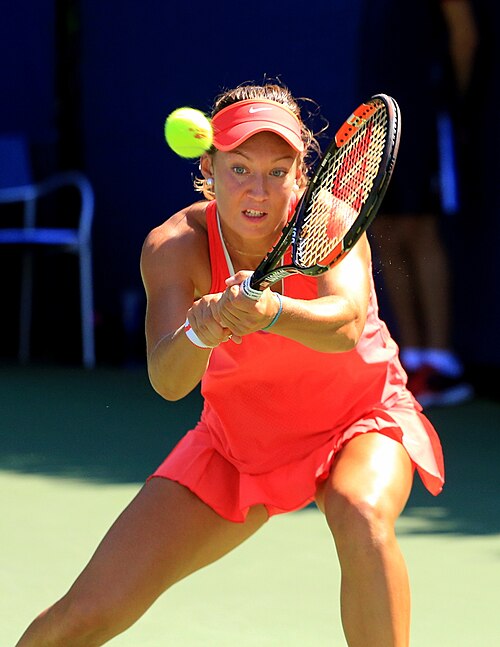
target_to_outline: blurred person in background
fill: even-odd
[[[473,397],[473,387],[465,381],[463,362],[455,350],[452,305],[452,271],[447,246],[442,238],[447,218],[453,218],[459,211],[459,173],[457,167],[458,129],[461,109],[471,81],[478,38],[476,23],[472,5],[468,0],[423,0],[412,5],[411,10],[395,0],[372,0],[364,2],[361,35],[360,84],[363,96],[383,92],[394,96],[402,110],[402,142],[394,176],[380,213],[372,227],[374,251],[378,258],[401,352],[401,359],[409,378],[409,387],[423,406],[457,404]]]

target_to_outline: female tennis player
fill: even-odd
[[[100,646],[132,625],[164,591],[183,578],[228,553],[255,532],[273,515],[297,510],[315,501],[328,522],[341,565],[341,611],[346,640],[351,647],[407,647],[409,643],[410,594],[407,570],[395,536],[395,522],[409,498],[415,468],[431,494],[439,494],[444,480],[441,448],[437,434],[406,387],[406,376],[398,359],[398,348],[378,315],[371,268],[370,248],[365,235],[342,262],[318,278],[293,276],[264,290],[259,300],[248,299],[239,287],[277,240],[307,182],[309,155],[318,144],[301,117],[299,106],[286,87],[273,84],[244,85],[218,96],[213,107],[214,147],[200,158],[201,177],[196,185],[206,197],[175,214],[147,235],[140,262],[147,298],[146,330],[149,377],[155,390],[169,401],[180,400],[200,383],[205,405],[198,426],[187,432],[111,528],[90,561],[66,595],[31,623],[17,646]]]

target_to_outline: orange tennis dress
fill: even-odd
[[[336,455],[348,440],[362,433],[377,432],[393,438],[405,447],[425,486],[434,496],[441,491],[444,481],[444,469],[441,445],[436,431],[406,387],[406,375],[398,359],[398,349],[384,322],[379,319],[373,280],[366,325],[359,343],[353,350],[341,353],[320,353],[294,341],[269,332],[261,331],[245,336],[240,346],[229,341],[214,349],[201,384],[204,406],[199,423],[184,436],[152,476],[169,478],[183,484],[223,517],[241,523],[252,505],[264,504],[270,515],[296,510],[312,502],[319,483],[327,478]],[[234,273],[221,236],[215,202],[209,202],[206,213],[212,273],[211,293],[224,291],[226,278]],[[314,278],[295,275],[284,280],[283,293],[293,298],[312,299],[317,296],[317,282]]]

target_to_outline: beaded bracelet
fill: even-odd
[[[282,298],[280,294],[276,292],[273,292],[273,294],[278,300],[279,306],[278,310],[276,314],[269,324],[265,327],[261,329],[264,331],[266,331],[276,324],[283,310],[283,305]]]

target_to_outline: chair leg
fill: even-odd
[[[84,368],[95,368],[95,351],[94,328],[92,268],[92,262],[91,251],[87,246],[80,249],[80,282],[81,304],[82,350],[83,362]]]
[[[31,336],[32,302],[33,286],[33,254],[30,250],[23,253],[22,265],[21,288],[20,315],[19,350],[19,361],[23,364],[28,364],[30,356]]]

